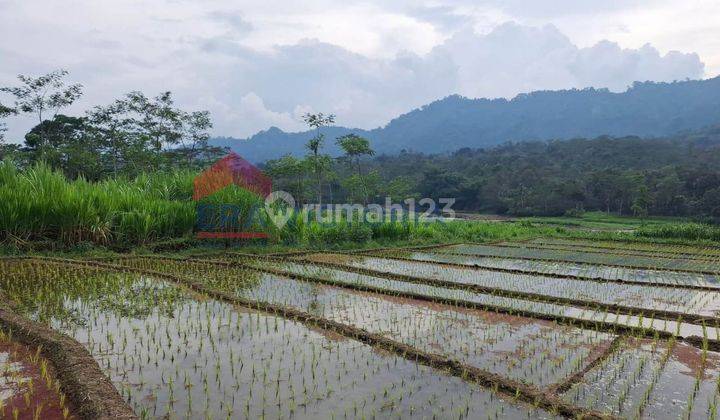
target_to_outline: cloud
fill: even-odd
[[[648,44],[638,49],[622,49],[618,44],[605,40],[591,47],[580,48],[551,24],[540,28],[525,26],[510,22],[499,26],[487,34],[482,35],[469,30],[458,32],[446,42],[436,47],[436,52],[442,52],[456,63],[458,68],[458,93],[471,97],[488,96],[510,97],[520,93],[533,90],[596,87],[620,91],[635,81],[669,81],[699,78],[704,75],[704,65],[697,54],[691,53],[687,54],[673,51],[663,55]]]
[[[674,52],[662,55],[650,45],[637,49],[622,49],[615,43],[604,41],[587,48],[579,48],[554,26],[530,27],[508,22],[486,34],[478,34],[469,28],[459,32],[424,55],[404,51],[389,59],[372,59],[337,46],[314,40],[304,40],[296,44],[276,47],[269,53],[256,52],[226,38],[217,38],[199,41],[198,47],[207,54],[208,63],[215,63],[212,73],[212,80],[223,80],[222,101],[232,103],[239,98],[241,107],[257,104],[275,110],[272,118],[261,112],[250,115],[230,135],[244,135],[262,123],[249,123],[254,118],[287,129],[298,129],[299,120],[292,111],[301,104],[323,111],[337,114],[339,124],[369,128],[384,124],[397,115],[441,97],[455,93],[471,97],[510,97],[533,90],[597,87],[620,91],[637,80],[669,81],[702,77],[704,66],[697,55]],[[253,102],[245,103],[247,91],[253,92]]]
[[[576,86],[590,85],[607,87],[613,90],[622,90],[634,81],[670,81],[701,77],[704,72],[704,65],[697,54],[686,54],[675,51],[671,51],[664,55],[660,54],[657,49],[648,44],[638,49],[621,49],[617,44],[607,41],[602,41],[592,47],[579,50],[572,61],[568,66],[574,77]]]
[[[226,25],[234,32],[240,34],[244,34],[249,32],[253,29],[253,25],[242,17],[242,12],[238,11],[216,10],[208,13],[208,19],[220,22]]]
[[[253,92],[250,92],[240,98],[238,102],[230,106],[220,103],[216,104],[221,121],[223,132],[234,132],[233,126],[242,126],[245,131],[253,133],[266,129],[271,126],[282,127],[289,130],[299,130],[303,128],[299,116],[288,112],[276,112],[267,108],[262,98]]]
[[[37,75],[58,68],[70,69],[72,81],[85,84],[85,98],[66,112],[79,114],[93,105],[107,103],[131,90],[141,90],[152,96],[164,90],[174,91],[179,105],[189,110],[208,109],[215,118],[214,134],[244,137],[273,124],[287,130],[302,129],[301,114],[308,110],[336,113],[340,124],[365,128],[380,126],[401,113],[454,93],[472,97],[509,97],[532,90],[595,86],[620,91],[636,80],[668,81],[704,77],[704,66],[698,54],[679,52],[654,44],[631,43],[636,49],[598,37],[579,46],[576,32],[573,36],[545,22],[571,19],[581,25],[592,21],[593,12],[613,15],[638,8],[639,2],[599,2],[562,0],[560,7],[522,1],[431,1],[400,0],[396,2],[308,0],[301,5],[277,0],[232,2],[225,0],[192,1],[182,0],[160,0],[143,5],[144,14],[137,13],[138,2],[76,0],[73,8],[37,0],[0,0],[0,27],[23,36],[0,38],[0,85],[14,84],[17,73]],[[9,136],[19,138],[33,125],[31,120],[11,119]],[[624,26],[629,36],[639,31],[631,19],[615,20],[612,27]]]

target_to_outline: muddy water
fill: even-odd
[[[13,341],[3,334],[0,338],[0,417],[5,418],[31,419],[35,418],[52,419],[60,419],[74,414],[72,408],[60,391],[53,367],[44,358],[40,357],[36,348],[29,347]]]
[[[244,298],[288,306],[319,316],[378,333],[428,352],[439,354],[518,380],[537,385],[546,385],[560,380],[583,366],[583,360],[597,346],[611,339],[611,335],[577,328],[559,326],[553,323],[489,312],[468,310],[382,295],[355,292],[350,290],[299,281],[285,277],[263,274],[253,281],[254,287],[246,287],[248,272],[205,264],[145,260],[133,263],[147,268],[149,264],[159,270],[187,275],[214,288],[228,291]],[[190,272],[190,266],[197,270],[194,274]],[[403,286],[417,286],[399,282]]]
[[[508,402],[492,392],[392,355],[380,353],[359,342],[311,330],[296,322],[249,311],[195,295],[164,282],[142,277],[68,268],[53,264],[24,264],[0,263],[0,288],[17,303],[25,315],[48,323],[57,329],[74,337],[85,345],[139,415],[162,417],[170,413],[176,418],[317,418],[350,417],[354,418],[465,417],[548,418],[548,413]],[[261,279],[251,279],[252,287],[239,290],[252,290],[262,283]]]

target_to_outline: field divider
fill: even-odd
[[[606,278],[598,276],[591,276],[545,272],[542,271],[497,267],[479,264],[466,264],[436,261],[427,259],[416,259],[389,254],[385,254],[363,253],[354,255],[389,259],[407,262],[433,264],[457,268],[518,274],[587,281],[603,283],[612,283],[636,285],[666,288],[711,291],[717,292],[720,291],[720,287],[705,286],[694,284],[684,284],[629,280],[617,278]],[[484,258],[484,256],[461,254],[446,254],[449,255],[460,255],[466,257],[473,257]],[[497,256],[496,259],[519,259],[514,257],[503,257]],[[651,271],[659,271],[651,268],[641,268],[642,270]],[[575,264],[570,261],[561,261],[570,264]],[[594,264],[587,264],[594,266]]]
[[[74,409],[72,413],[83,419],[93,420],[134,419],[138,418],[91,355],[79,342],[68,336],[52,329],[41,323],[29,319],[15,312],[14,303],[0,293],[0,328],[11,334],[12,339],[29,346],[38,346],[42,356],[50,362],[54,368],[63,393],[67,396]]]
[[[550,239],[557,239],[575,242],[591,241],[596,240],[600,242],[608,242],[625,243],[643,245],[649,245],[682,246],[720,250],[720,246],[714,243],[692,241],[694,240],[684,240],[676,238],[672,239],[660,239],[656,238],[652,239],[640,237],[636,237],[632,239],[620,237],[611,238],[598,238],[578,236],[567,236],[565,237],[558,237],[556,238],[550,237]],[[548,239],[548,236],[539,236],[533,239]]]
[[[718,251],[718,248],[707,245],[693,245],[639,242],[630,242],[630,244],[645,245],[656,245],[670,247],[685,247],[686,251],[671,251],[667,249],[653,248],[622,248],[622,244],[614,245],[599,245],[592,243],[587,239],[559,238],[560,242],[551,238],[540,237],[535,239],[534,242],[527,242],[528,244],[563,246],[588,248],[611,251],[616,250],[629,250],[635,252],[644,252],[677,255],[701,256],[706,258],[715,257],[720,258],[720,253],[708,253],[709,250]],[[686,250],[689,248],[695,248],[697,252],[693,252]],[[615,240],[608,240],[600,242],[622,242]],[[523,241],[511,241],[514,243],[526,243]],[[623,244],[629,244],[625,241],[622,241]]]
[[[682,312],[645,308],[587,300],[561,297],[532,292],[526,292],[475,284],[465,283],[385,272],[371,269],[354,267],[338,263],[297,260],[282,258],[272,258],[276,261],[328,267],[334,269],[387,279],[451,289],[470,291],[475,293],[548,303],[560,305],[579,307],[592,310],[610,312],[618,312],[625,315],[636,315],[640,314],[644,317],[662,319],[673,321],[680,320],[691,323],[700,323],[707,322],[715,325],[720,324],[720,318]],[[716,290],[720,294],[720,289]]]
[[[672,260],[684,260],[688,262],[701,262],[716,263],[720,261],[720,256],[717,258],[694,256],[698,254],[682,253],[666,255],[652,255],[640,253],[640,251],[629,250],[628,252],[621,252],[621,249],[617,248],[615,250],[599,249],[574,249],[572,245],[565,246],[550,244],[538,244],[514,242],[515,243],[496,243],[491,246],[513,249],[529,249],[551,251],[558,251],[606,255],[622,257],[639,257],[655,259]],[[649,253],[653,251],[646,251]]]
[[[643,327],[599,320],[590,320],[569,316],[538,312],[520,309],[514,309],[502,306],[436,296],[431,296],[413,292],[390,290],[379,287],[339,281],[304,275],[282,270],[267,268],[262,268],[240,262],[236,262],[179,257],[168,257],[149,255],[145,256],[126,257],[122,259],[144,258],[182,262],[190,262],[227,267],[234,267],[256,272],[267,273],[302,281],[323,284],[328,286],[409,299],[447,305],[452,307],[499,313],[515,316],[557,322],[565,325],[600,331],[637,337],[670,339],[677,338],[691,345],[701,349],[705,346],[714,351],[720,351],[720,340],[692,336],[684,337],[665,331],[656,330],[649,327]],[[636,315],[642,315],[639,311]]]
[[[411,251],[430,250],[465,244],[465,242],[454,242],[452,243],[436,244],[412,246],[400,247],[387,247],[369,248],[349,250],[342,250],[332,251],[335,253],[349,255],[360,254],[368,252],[398,251]],[[325,251],[319,250],[317,251],[310,251],[305,254],[320,252],[327,252]],[[492,242],[490,243],[485,243],[485,245],[495,244]]]
[[[372,333],[367,330],[313,315],[287,306],[247,299],[208,287],[184,277],[156,271],[86,260],[80,260],[49,257],[28,257],[40,261],[47,261],[74,266],[99,268],[117,272],[132,272],[170,281],[207,296],[224,302],[264,312],[308,325],[337,333],[341,335],[393,353],[410,361],[438,369],[457,377],[474,382],[508,396],[570,418],[595,419],[614,419],[611,415],[571,404],[563,400],[556,395],[533,385],[518,381],[439,355],[423,351],[414,347],[388,338],[380,334]]]
[[[548,389],[550,393],[561,394],[569,390],[574,385],[580,382],[586,374],[609,358],[614,353],[619,349],[623,342],[625,337],[623,336],[616,336],[611,342],[605,350],[597,355],[588,363],[583,368],[559,382],[549,386]]]
[[[516,241],[504,241],[504,243],[526,244],[534,246],[547,247],[545,246],[564,247],[569,250],[576,248],[587,248],[603,252],[614,253],[622,251],[629,251],[635,253],[645,253],[644,256],[661,255],[673,258],[680,258],[681,256],[696,257],[710,260],[711,262],[720,259],[720,253],[714,254],[705,252],[710,249],[718,250],[714,248],[702,247],[696,247],[696,252],[686,250],[684,251],[673,251],[668,249],[635,248],[630,247],[622,249],[622,245],[615,246],[611,245],[598,245],[581,240],[565,239],[561,242],[551,240],[549,241],[545,238],[536,238],[534,242]],[[660,245],[672,245],[670,244],[657,244]],[[641,245],[646,243],[637,243]],[[676,244],[675,246],[681,246]]]
[[[282,276],[301,281],[317,283],[340,288],[404,298],[488,312],[502,313],[508,315],[557,322],[565,325],[597,330],[614,334],[628,335],[636,337],[672,339],[677,338],[686,342],[691,345],[701,349],[705,346],[714,351],[720,351],[720,340],[691,336],[685,337],[647,327],[642,327],[597,320],[588,320],[569,316],[552,314],[520,309],[514,309],[496,305],[474,302],[458,299],[427,295],[419,293],[391,290],[373,286],[343,282],[295,273],[288,271],[269,268],[262,268],[242,263],[213,260],[211,261],[190,259],[184,261],[248,269],[249,270]],[[645,316],[641,309],[637,313],[625,315]],[[600,308],[586,308],[598,312],[603,312]],[[677,318],[667,320],[678,322]]]
[[[645,270],[667,272],[672,272],[698,274],[711,275],[720,275],[720,270],[712,271],[713,270],[677,269],[663,267],[655,268],[657,267],[640,266],[628,264],[598,263],[583,261],[576,261],[559,258],[547,258],[523,256],[508,256],[485,254],[473,254],[453,252],[441,252],[435,254],[440,254],[457,256],[483,258],[510,259],[547,262],[555,262],[582,265],[588,265],[598,267],[605,267],[622,268],[640,270]],[[492,246],[498,245],[477,244],[473,245]]]

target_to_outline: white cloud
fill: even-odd
[[[489,0],[481,2],[465,0],[402,0],[391,2],[310,0],[298,3],[275,0],[256,1],[122,0],[73,0],[71,4],[33,0],[0,0],[0,25],[10,36],[0,37],[0,85],[13,84],[17,73],[38,74],[57,68],[69,68],[73,80],[86,85],[86,97],[68,112],[78,113],[95,104],[106,103],[130,90],[142,90],[151,95],[167,89],[175,92],[178,104],[189,109],[209,109],[214,117],[216,135],[246,136],[274,124],[289,131],[302,128],[300,116],[309,110],[337,113],[340,124],[365,128],[381,125],[402,112],[453,93],[474,97],[507,97],[531,90],[594,86],[621,90],[636,80],[666,81],[704,76],[700,55],[672,51],[697,51],[713,42],[692,36],[692,17],[718,16],[720,5],[675,6],[666,0],[641,8],[638,1],[597,3],[586,0],[549,3]],[[20,119],[10,121],[10,135],[19,138],[33,122]],[[667,25],[671,10],[678,10],[678,25]],[[709,66],[711,76],[720,68],[720,61]],[[717,56],[713,49],[701,56]],[[672,32],[676,26],[685,32]]]
[[[227,125],[223,127],[218,127],[224,132],[232,132],[236,129],[232,125],[242,126],[245,131],[253,133],[267,128],[271,126],[283,127],[290,130],[299,130],[303,128],[301,120],[291,113],[287,112],[276,112],[267,108],[262,98],[253,92],[251,92],[239,98],[238,104],[229,106],[224,104],[217,104],[222,116],[221,123]]]

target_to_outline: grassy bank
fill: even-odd
[[[201,246],[220,247],[241,244],[249,249],[282,251],[292,249],[323,248],[343,249],[457,242],[477,242],[525,239],[541,236],[562,236],[651,241],[717,241],[720,237],[720,229],[705,225],[681,223],[678,219],[654,218],[644,220],[590,213],[578,218],[533,218],[503,222],[457,220],[445,222],[413,223],[402,222],[364,223],[344,219],[334,223],[319,223],[297,211],[280,230],[269,220],[261,198],[243,189],[231,186],[205,199],[199,203],[231,204],[237,207],[241,218],[235,224],[246,230],[265,232],[270,237],[266,240],[241,242],[201,241],[193,239],[198,213],[198,204],[192,200],[194,173],[189,171],[148,174],[132,179],[116,179],[93,183],[81,179],[71,180],[41,164],[21,172],[10,163],[0,163],[0,249],[5,252],[36,250],[77,250],[81,252],[104,247],[116,250],[139,248],[160,252]]]
[[[195,173],[181,171],[169,174],[163,173],[144,175],[134,179],[120,179],[91,183],[82,179],[70,180],[45,166],[39,165],[21,172],[10,163],[0,163],[0,241],[4,247],[22,249],[45,244],[52,248],[66,248],[90,246],[136,247],[165,241],[171,248],[173,242],[181,243],[192,238],[197,218],[197,203],[192,200],[192,183]],[[360,223],[347,220],[329,224],[323,224],[308,220],[305,214],[297,212],[282,229],[277,229],[267,218],[261,198],[240,188],[230,187],[205,199],[202,203],[224,203],[238,206],[242,215],[249,214],[252,207],[258,209],[253,220],[241,220],[236,223],[254,231],[263,231],[271,237],[266,241],[275,246],[344,246],[397,243],[430,243],[527,237],[556,232],[556,227],[533,228],[531,224],[513,223],[480,223],[459,221],[426,223],[389,222],[377,224]]]

